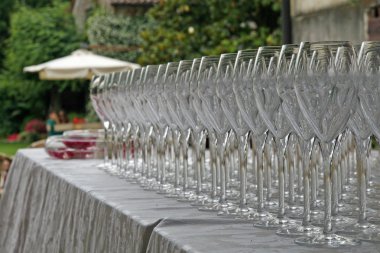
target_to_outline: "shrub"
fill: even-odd
[[[44,121],[37,119],[33,119],[26,123],[25,128],[24,126],[24,131],[29,133],[33,133],[42,134],[47,132],[46,127],[46,125]]]

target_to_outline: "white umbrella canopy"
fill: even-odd
[[[38,65],[29,66],[24,68],[24,72],[39,72],[40,79],[45,80],[59,80],[91,78],[94,74],[101,74],[113,72],[119,72],[139,68],[141,66],[137,64],[97,55],[87,50],[79,49],[67,56],[49,61]]]

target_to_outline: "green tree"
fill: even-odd
[[[8,37],[9,33],[9,22],[10,14],[13,9],[14,1],[12,0],[1,0],[0,3],[0,59],[4,58],[4,52],[5,42]],[[1,60],[0,61],[0,69],[1,69],[3,61]]]
[[[183,59],[190,59],[198,56],[205,55],[217,54],[236,51],[243,48],[251,48],[263,45],[269,45],[278,44],[280,39],[278,25],[278,21],[280,14],[280,0],[212,0],[206,1],[169,0],[161,2],[151,9],[147,15],[152,20],[149,29],[145,29],[141,34],[143,39],[142,54],[139,62],[147,64],[158,63]]]
[[[121,16],[97,11],[88,21],[88,26],[87,33],[90,45],[94,47],[92,50],[102,55],[128,61],[135,62],[141,54],[139,49],[142,42],[141,38],[139,35],[141,30],[146,26],[147,20],[145,16]]]
[[[66,55],[80,46],[80,40],[77,34],[68,3],[55,3],[46,7],[38,8],[33,8],[21,6],[11,15],[9,40],[6,42],[4,67],[6,67],[0,76],[0,117],[2,120],[2,126],[0,130],[0,136],[12,132],[17,131],[21,128],[21,124],[27,117],[40,118],[45,118],[50,100],[51,91],[55,89],[62,91],[67,88],[87,88],[84,86],[80,87],[72,82],[58,82],[40,81],[37,74],[26,74],[22,73],[24,67],[30,65],[36,64]]]

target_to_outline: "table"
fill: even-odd
[[[217,217],[214,213],[203,213],[185,203],[180,203],[152,192],[142,190],[139,186],[110,175],[96,168],[99,160],[75,160],[63,161],[49,158],[42,149],[26,149],[18,152],[12,165],[6,185],[4,197],[0,201],[0,252],[8,253],[17,252],[50,252],[155,252],[280,252],[380,252],[376,244],[363,243],[360,247],[328,250],[296,246],[291,239],[276,236],[273,231],[268,231],[255,228],[248,222]]]

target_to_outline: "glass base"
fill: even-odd
[[[292,221],[286,218],[270,218],[268,219],[262,219],[258,221],[257,221],[253,224],[255,228],[256,227],[266,229],[275,230],[273,229],[278,229],[293,223],[294,224],[295,224],[294,221]]]
[[[280,236],[289,237],[294,237],[292,238],[306,236],[310,237],[310,236],[322,233],[322,229],[319,227],[311,226],[313,225],[305,226],[296,224],[292,225],[294,224],[287,226],[285,226],[277,230],[276,234]]]
[[[108,162],[106,163],[103,162],[103,163],[97,165],[96,168],[107,171],[107,170],[111,168],[112,164],[111,166],[111,163]]]
[[[145,190],[147,190],[152,187],[153,187],[154,184],[156,184],[156,180],[153,178],[148,178],[143,182],[141,183],[141,187]]]
[[[176,198],[176,199],[180,197],[182,192],[181,188],[177,188],[179,187],[175,188],[172,188],[170,192],[166,195],[165,196],[165,197],[170,198]]]
[[[380,232],[377,230],[370,230],[365,232],[364,232],[357,235],[356,238],[366,242],[368,242],[380,244]]]
[[[304,208],[301,206],[290,206],[286,209],[286,213],[287,217],[294,219],[302,219],[303,217]]]
[[[374,216],[373,217],[369,217],[368,216],[367,221],[373,224],[380,225],[380,216]]]
[[[236,190],[232,189],[228,190],[226,192],[227,199],[232,200],[239,200],[240,196],[240,192]]]
[[[378,226],[371,224],[367,222],[362,222],[364,223],[357,223],[347,226],[339,228],[338,227],[336,232],[337,234],[350,235],[355,235],[368,232],[370,231],[374,231],[379,228]]]
[[[140,178],[141,175],[138,173],[130,173],[129,175],[125,177],[125,180],[132,183],[137,183],[139,178]]]
[[[231,214],[236,208],[236,206],[234,204],[227,202],[223,203],[219,203],[217,209],[218,207],[217,214],[219,216],[231,216]]]
[[[194,192],[190,191],[182,191],[177,199],[177,201],[182,202],[190,202],[194,200],[195,198]]]
[[[359,214],[359,208],[354,206],[351,206],[351,209],[350,206],[344,206],[343,208],[339,208],[339,212],[340,214],[348,217],[357,218]],[[377,211],[371,208],[366,208],[366,213],[367,217],[375,216],[379,213]]]
[[[197,207],[204,206],[207,202],[208,199],[206,195],[196,195],[194,199],[193,200],[190,205],[193,206]]]
[[[337,216],[332,216],[332,222],[334,225],[334,227],[341,227],[350,225],[355,223],[356,221],[356,220],[351,218],[339,215],[335,215]],[[318,218],[312,219],[312,222],[311,222],[313,225],[323,227],[325,222],[324,217],[324,215],[320,215]]]
[[[253,214],[254,214],[254,210],[252,208],[246,207],[238,207],[230,213],[230,216],[234,217],[236,219],[245,220],[249,220],[250,215]]]
[[[219,200],[214,198],[210,198],[205,201],[204,205],[198,208],[199,211],[211,212],[215,212],[218,211]]]
[[[348,237],[346,237],[334,234],[319,234],[314,236],[306,237],[302,237],[295,239],[295,243],[299,245],[311,247],[337,248],[342,247],[346,247],[357,246],[361,244],[360,240]]]
[[[262,212],[256,211],[258,212],[255,212],[249,215],[248,220],[257,221],[268,219],[270,219],[274,218],[274,216],[268,212],[266,211],[260,211]]]
[[[169,184],[160,184],[159,188],[157,192],[159,194],[170,194],[172,190],[171,185]]]

